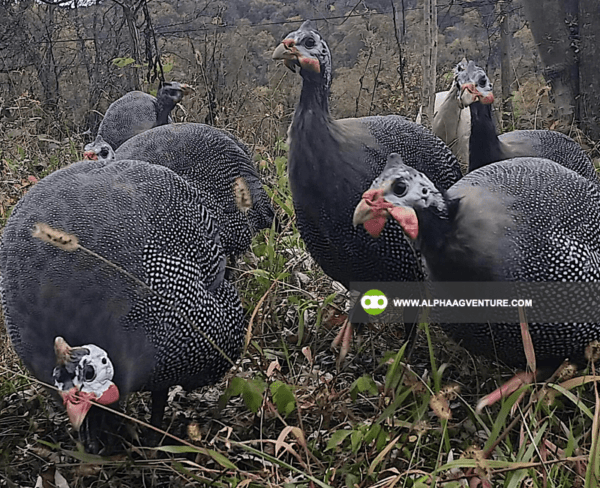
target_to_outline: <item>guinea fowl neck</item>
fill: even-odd
[[[295,199],[304,198],[308,201],[314,198],[322,199],[328,197],[323,190],[323,185],[331,185],[331,180],[340,165],[340,141],[328,108],[328,99],[329,89],[323,78],[319,80],[316,73],[310,73],[303,76],[303,82],[300,100],[296,109],[289,133],[290,147],[288,164],[290,183]]]
[[[416,210],[419,223],[419,236],[416,246],[423,256],[427,265],[429,277],[433,281],[487,281],[492,279],[487,267],[472,266],[461,242],[461,234],[457,226],[457,216],[460,211],[460,199],[451,198],[444,194],[444,207],[440,210],[434,207]]]
[[[168,122],[168,118],[174,106],[173,100],[167,98],[159,97],[157,100],[157,126],[166,125]]]
[[[446,241],[452,230],[452,219],[450,215],[451,210],[454,215],[458,202],[450,201],[445,192],[442,194],[443,202],[442,208],[440,209],[434,205],[423,208],[415,208],[415,212],[417,216],[419,228],[419,233],[416,241],[415,246],[423,255],[428,261],[432,258],[441,257],[442,260]]]
[[[306,112],[322,113],[329,120],[329,88],[323,78],[319,75],[311,73],[303,76],[303,83],[299,103],[296,112],[296,118],[301,117]]]
[[[471,133],[469,141],[469,172],[486,165],[504,159],[503,155],[502,146],[496,133],[495,125],[492,116],[491,105],[475,102],[470,105],[471,121]]]

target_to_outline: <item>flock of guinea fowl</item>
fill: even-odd
[[[187,91],[186,85],[166,83],[155,98],[135,91],[110,105],[95,142],[86,147],[86,159],[59,170],[38,182],[16,205],[3,232],[0,248],[0,289],[6,326],[13,348],[35,377],[58,392],[69,418],[89,451],[100,451],[107,413],[92,403],[116,406],[128,392],[143,390],[152,391],[152,424],[160,427],[170,386],[182,385],[186,390],[218,382],[239,357],[245,326],[239,295],[228,279],[226,260],[248,251],[253,234],[272,225],[275,214],[246,145],[230,133],[202,124],[172,124],[168,113]],[[463,60],[456,68],[454,81],[433,122],[434,132],[396,115],[334,120],[327,106],[333,68],[328,45],[309,21],[283,39],[272,55],[302,77],[302,91],[289,131],[288,169],[298,228],[310,253],[330,277],[346,286],[359,281],[451,281],[600,282],[600,184],[591,161],[572,139],[552,131],[515,131],[498,137],[491,114],[492,86],[483,69]],[[539,370],[552,371],[566,359],[583,368],[587,364],[589,345],[600,339],[599,323],[531,323],[529,328]],[[526,362],[519,323],[494,324],[441,324],[447,334],[475,355],[485,355],[522,369]],[[347,349],[352,328],[347,323],[339,339]],[[465,177],[453,150],[468,167]]]

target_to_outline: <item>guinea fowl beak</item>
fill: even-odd
[[[474,83],[467,83],[461,87],[460,100],[463,107],[466,107],[470,105],[475,102],[479,102],[483,104],[489,104],[493,103],[494,99],[493,92],[490,91],[489,93],[485,94],[476,87]]]
[[[98,158],[97,154],[93,151],[85,151],[83,155],[85,161],[86,160],[98,160]]]
[[[320,73],[320,64],[317,59],[309,56],[305,56],[300,52],[296,46],[296,43],[294,39],[289,38],[283,40],[277,47],[273,53],[272,58],[275,60],[283,60],[285,66],[294,72],[297,65],[304,69],[318,73]]]
[[[191,85],[186,84],[182,84],[180,85],[184,96],[188,96],[192,94],[195,90],[194,89]]]
[[[392,216],[401,226],[406,235],[413,240],[418,236],[418,220],[414,209],[407,207],[396,207],[384,198],[384,188],[371,189],[364,193],[361,200],[355,209],[353,217],[353,225],[356,226],[362,224],[370,235],[375,238],[379,237],[384,227],[388,217]]]

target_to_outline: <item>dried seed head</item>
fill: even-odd
[[[429,423],[425,421],[421,420],[423,421],[418,421],[414,424],[413,428],[415,432],[419,435],[422,435],[427,433],[430,429],[431,428]]]
[[[545,405],[549,406],[548,407],[552,406],[555,402],[558,392],[552,388],[543,387],[540,393],[540,394],[543,401]]]
[[[36,223],[32,230],[32,236],[57,247],[65,251],[70,252],[77,250],[79,247],[78,239],[75,235],[66,233],[66,232],[55,229],[44,223]]]
[[[430,402],[430,407],[438,418],[449,420],[452,418],[452,414],[449,405],[448,401],[441,392],[431,397]]]
[[[246,181],[243,177],[239,177],[234,181],[233,188],[236,205],[241,212],[245,213],[249,211],[252,207],[252,197]]]
[[[556,374],[556,382],[562,382],[567,380],[571,378],[575,375],[577,371],[577,367],[569,362],[570,361],[565,360],[561,365],[558,370]]]
[[[594,363],[598,362],[600,358],[600,342],[596,340],[591,342],[590,342],[586,348],[585,352],[585,356],[588,361]]]
[[[188,425],[187,431],[188,435],[188,436],[192,441],[197,442],[201,441],[202,436],[201,433],[199,425],[197,422],[193,422]]]
[[[460,390],[460,386],[456,384],[450,384],[448,385],[447,385],[441,389],[439,394],[441,395],[449,401],[452,401],[456,399]]]

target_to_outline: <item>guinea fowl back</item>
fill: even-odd
[[[114,366],[114,381],[123,393],[140,389],[159,390],[178,383],[191,389],[217,381],[231,365],[195,328],[204,331],[235,361],[239,353],[242,331],[242,309],[235,289],[224,279],[225,256],[218,242],[218,230],[214,218],[202,203],[201,195],[168,169],[135,161],[98,162],[84,161],[55,172],[39,182],[18,203],[5,228],[0,248],[0,268],[2,276],[2,296],[8,332],[16,351],[37,378],[51,384],[56,358],[53,346],[56,336],[62,336],[72,345],[93,344],[106,350]],[[39,222],[76,236],[81,245],[111,261],[144,282],[165,299],[159,298],[121,273],[80,249],[69,252],[32,237],[32,227]],[[189,324],[164,301],[172,303],[196,325]]]
[[[111,104],[108,109],[98,129],[98,134],[115,150],[132,137],[156,126],[156,98],[149,94],[139,91],[134,91],[126,94]]]
[[[181,101],[185,94],[189,93],[192,88],[188,85],[175,82],[165,82],[158,88],[157,97],[138,91],[129,92],[111,104],[106,112],[97,133],[115,150],[130,138],[151,128],[167,124],[172,122],[169,115],[177,103]]]
[[[523,157],[520,155],[532,153],[537,157],[549,159],[576,172],[594,183],[600,183],[598,176],[593,164],[576,141],[562,133],[548,130],[516,130],[499,135],[499,140],[510,148],[509,155],[513,157]]]
[[[199,190],[206,200],[206,204],[216,216],[220,226],[221,241],[226,253],[237,255],[246,251],[249,247],[253,235],[260,230],[271,226],[274,216],[274,212],[261,180],[248,153],[244,151],[245,145],[227,136],[225,132],[207,125],[186,123],[161,126],[141,134],[129,140],[116,151],[116,159],[136,159],[167,167],[185,179]]]

